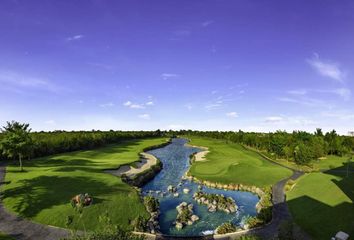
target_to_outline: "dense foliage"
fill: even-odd
[[[22,124],[18,122],[13,121],[11,122],[7,122],[7,125],[0,129],[3,137],[0,140],[0,154],[6,157],[11,158],[15,158],[19,160],[20,166],[20,170],[23,170],[22,164],[22,160],[25,156],[29,158],[33,150],[33,142],[30,134],[31,130],[29,127],[29,124]]]
[[[31,147],[30,156],[25,157],[40,157],[54,154],[80,150],[92,149],[103,146],[107,144],[117,143],[125,140],[136,139],[140,139],[154,137],[161,137],[163,133],[159,130],[155,131],[99,131],[91,130],[93,131],[76,131],[68,132],[64,131],[42,132],[33,132],[29,134],[33,142]],[[0,145],[0,158],[3,159],[9,158],[7,154],[2,154],[3,150]],[[0,135],[0,141],[6,138],[6,133],[2,132]]]
[[[227,223],[224,223],[217,228],[216,231],[217,234],[223,234],[235,232],[237,231],[237,226],[230,222],[225,222]]]
[[[328,154],[331,154],[341,156],[354,151],[354,137],[344,136],[338,135],[335,130],[333,130],[324,134],[321,129],[317,129],[313,134],[302,131],[296,131],[289,133],[282,131],[278,131],[274,133],[264,133],[246,132],[240,131],[236,132],[228,131],[230,132],[208,131],[204,132],[198,131],[181,131],[177,134],[187,135],[191,135],[221,139],[228,141],[245,145],[266,153],[270,158],[280,158],[294,161],[298,164],[308,164],[311,160],[320,158]]]
[[[145,196],[144,199],[144,204],[148,212],[153,213],[151,212],[155,212],[159,210],[159,201],[155,198],[151,196]]]

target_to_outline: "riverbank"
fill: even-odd
[[[134,167],[133,164],[120,165],[117,169],[108,169],[103,172],[121,177],[123,181],[133,186],[140,187],[150,180],[155,177],[155,175],[163,168],[161,161],[151,154],[147,153],[147,151],[164,147],[171,143],[171,139],[170,139],[164,143],[144,148],[143,152],[139,153],[140,159],[139,161],[134,162]]]

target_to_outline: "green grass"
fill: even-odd
[[[344,156],[342,157],[333,155],[329,155],[325,157],[325,158],[314,161],[313,164],[314,169],[325,170],[331,169],[334,168],[343,167],[344,164],[346,164],[349,158],[348,156]],[[351,160],[349,167],[354,170],[354,160]]]
[[[0,232],[0,240],[14,240],[16,239],[12,237],[7,235]]]
[[[287,195],[288,205],[296,223],[300,226],[315,239],[329,239],[341,230],[346,232],[353,236],[354,236],[354,207],[353,203],[354,199],[354,172],[350,173],[348,178],[346,177],[346,173],[338,170],[331,170],[325,173],[311,173],[303,176],[299,179],[294,187]]]
[[[22,216],[44,224],[65,227],[67,216],[74,215],[74,221],[70,228],[93,230],[99,228],[98,216],[108,213],[113,223],[121,225],[125,228],[129,228],[129,220],[133,219],[139,215],[148,216],[136,190],[125,183],[118,177],[104,173],[102,169],[116,168],[120,165],[135,162],[138,158],[138,154],[146,147],[163,143],[167,139],[151,139],[130,141],[93,150],[85,151],[80,151],[40,158],[25,162],[25,172],[18,172],[18,166],[11,166],[7,167],[6,182],[4,189],[4,204],[7,209]],[[79,214],[75,212],[69,203],[71,198],[78,193],[90,193],[94,198],[94,204],[85,208],[82,217],[79,222]]]
[[[244,149],[242,146],[232,143],[227,143],[224,141],[215,139],[196,137],[187,137],[191,140],[190,144],[200,146],[208,147],[210,151],[206,157],[207,161],[196,162],[191,166],[190,173],[199,179],[222,183],[240,183],[250,185],[260,186],[261,187],[273,184],[280,180],[290,176],[293,173],[287,169],[269,162],[253,151]]]

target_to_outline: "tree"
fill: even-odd
[[[10,158],[18,158],[21,172],[23,170],[22,159],[25,157],[30,157],[32,152],[31,148],[33,143],[30,133],[31,129],[29,128],[29,124],[22,124],[13,120],[12,122],[7,122],[7,125],[2,128],[1,130],[3,134],[3,137],[0,143],[2,151],[2,154]]]

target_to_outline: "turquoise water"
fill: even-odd
[[[203,235],[203,232],[215,230],[222,223],[230,221],[239,226],[245,216],[256,216],[256,211],[255,206],[259,200],[257,196],[249,192],[220,190],[206,187],[202,187],[202,191],[212,193],[223,194],[228,197],[232,197],[236,202],[239,208],[237,212],[229,214],[219,211],[213,213],[207,212],[207,206],[203,205],[199,205],[193,200],[192,196],[198,189],[199,184],[181,178],[188,169],[190,165],[189,160],[190,155],[202,150],[198,148],[185,146],[187,139],[175,138],[172,143],[162,148],[149,151],[147,152],[160,159],[163,164],[163,168],[159,174],[142,188],[143,195],[151,195],[155,197],[159,200],[161,213],[159,219],[162,234],[185,236],[192,236]],[[193,212],[200,217],[200,220],[189,226],[184,227],[182,230],[177,230],[173,224],[177,215],[176,206],[184,201],[194,205]],[[176,187],[180,197],[174,197],[172,193],[168,193],[167,189],[170,184]],[[191,189],[187,195],[182,192],[184,188]]]

